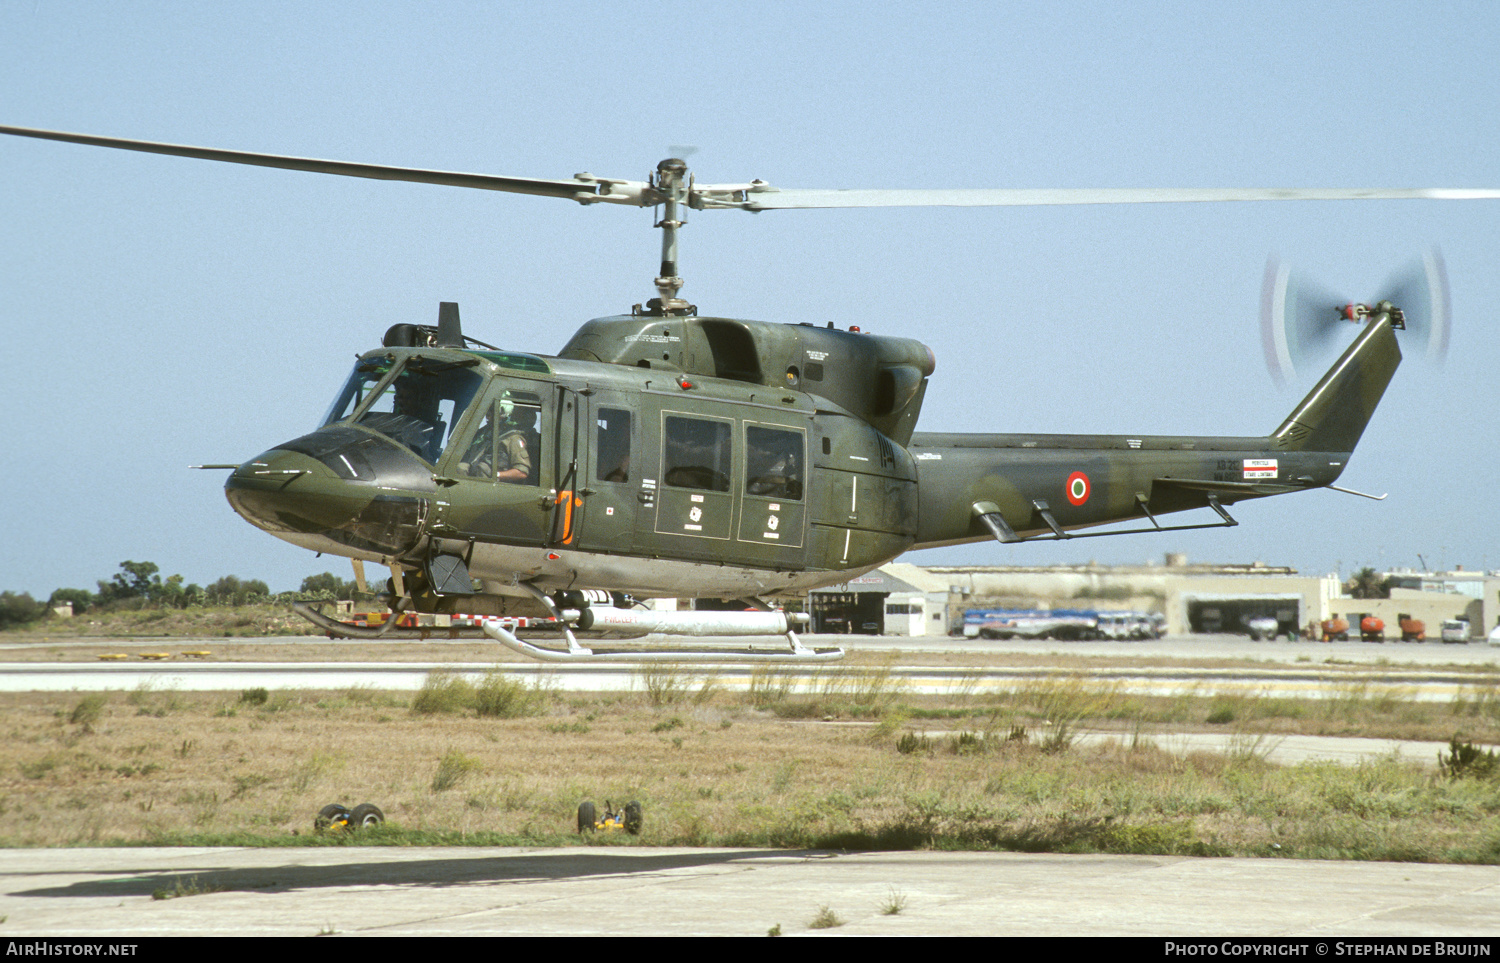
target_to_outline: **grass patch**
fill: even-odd
[[[447,714],[466,712],[474,706],[475,692],[474,685],[462,676],[438,670],[429,673],[422,686],[411,702],[411,712],[424,715]]]
[[[1439,752],[1438,757],[1439,769],[1446,776],[1453,779],[1469,777],[1488,779],[1500,776],[1500,760],[1494,750],[1483,750],[1455,735],[1450,741],[1450,748],[1447,754]]]
[[[194,876],[186,878],[178,877],[169,886],[159,888],[152,892],[152,900],[166,900],[227,891],[227,887],[216,883],[202,881],[200,877]]]
[[[181,709],[185,704],[183,694],[172,688],[163,689],[157,688],[151,681],[141,683],[127,695],[127,702],[136,708],[137,715],[161,718]]]
[[[767,709],[785,702],[796,689],[796,677],[791,666],[772,664],[757,664],[752,670],[745,698],[749,705],[759,709]]]
[[[94,723],[98,721],[107,702],[107,696],[102,693],[91,693],[83,697],[75,706],[69,716],[69,722],[91,731]]]
[[[1040,744],[1045,751],[1055,753],[1066,751],[1076,738],[1078,726],[1085,720],[1093,717],[1110,715],[1122,699],[1118,684],[1098,683],[1079,675],[1065,675],[1036,679],[1017,688],[1012,695],[1015,712],[1030,716],[1045,732]]]
[[[645,694],[648,704],[655,708],[660,708],[684,704],[702,706],[711,703],[723,690],[718,676],[712,673],[699,673],[679,665],[668,663],[648,663],[637,668],[633,674],[637,688]]]
[[[930,754],[933,748],[932,741],[924,735],[913,732],[906,732],[899,737],[896,744],[897,751],[903,755],[910,755],[918,753]]]
[[[914,848],[1389,859],[1500,864],[1500,780],[1476,772],[1500,733],[1482,714],[1431,705],[1431,721],[1413,720],[1402,701],[1367,687],[1353,717],[1254,693],[1197,692],[1158,699],[1123,695],[1071,675],[1053,676],[1020,690],[982,696],[897,694],[865,725],[848,718],[892,695],[875,664],[867,682],[821,672],[806,686],[769,672],[759,678],[768,705],[805,708],[784,712],[720,695],[694,705],[705,677],[695,675],[685,697],[666,712],[637,695],[547,695],[543,715],[481,716],[476,702],[455,711],[392,711],[414,701],[411,695],[362,691],[299,692],[289,711],[219,712],[239,694],[171,693],[178,704],[167,716],[104,711],[109,723],[84,736],[70,720],[83,695],[62,693],[0,693],[0,846],[97,845],[657,845],[887,849]],[[1440,724],[1445,769],[1380,758],[1361,765],[1274,765],[1268,754],[1284,732],[1429,733]],[[580,842],[574,826],[580,801],[640,799],[647,815],[639,838],[607,833]],[[313,816],[328,802],[379,804],[391,822],[366,833],[313,835]],[[1174,731],[1201,731],[1216,699],[1229,700],[1236,712],[1226,753],[1172,752]],[[1071,740],[1064,751],[1046,751],[1059,718],[1071,728],[1118,732],[1115,741]]]
[[[478,759],[456,751],[450,751],[440,758],[431,784],[432,792],[442,792],[455,787],[482,769],[482,765]]]
[[[552,701],[552,692],[543,679],[530,684],[495,670],[486,674],[474,691],[473,703],[477,716],[485,718],[512,719],[540,715],[546,711]]]
[[[1460,686],[1451,706],[1453,715],[1483,718],[1489,720],[1500,720],[1500,681],[1492,677],[1480,681],[1470,686]]]

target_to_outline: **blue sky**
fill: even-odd
[[[1136,4],[1068,3],[531,4],[100,3],[0,1],[0,123],[288,154],[533,177],[644,177],[671,145],[696,145],[689,164],[708,183],[761,178],[781,187],[1499,187],[1500,13],[1489,3]],[[0,144],[0,318],[13,405],[0,430],[1,588],[40,594],[109,577],[123,559],[149,560],[200,584],[230,573],[293,589],[307,573],[349,571],[343,559],[315,557],[245,525],[222,498],[222,472],[188,471],[190,463],[240,461],[312,428],[357,355],[397,321],[433,322],[439,300],[458,300],[469,333],[512,349],[554,353],[581,322],[649,298],[660,245],[648,211],[250,168],[6,138]],[[1271,431],[1309,384],[1277,390],[1262,361],[1258,327],[1261,275],[1269,253],[1350,297],[1371,297],[1393,270],[1440,243],[1452,284],[1455,330],[1447,367],[1404,364],[1341,483],[1391,496],[1382,504],[1324,491],[1242,505],[1237,529],[1021,546],[983,545],[912,554],[915,563],[1145,562],[1176,550],[1202,561],[1261,561],[1318,573],[1362,565],[1500,568],[1496,391],[1500,201],[693,213],[681,241],[685,294],[706,314],[845,325],[923,339],[938,359],[920,430],[1242,434]]]

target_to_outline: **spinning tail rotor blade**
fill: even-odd
[[[1409,345],[1420,349],[1431,362],[1441,363],[1446,357],[1450,331],[1450,299],[1445,265],[1440,250],[1434,248],[1419,261],[1414,262],[1391,278],[1382,297],[1403,311],[1405,319],[1405,339]]]
[[[1340,309],[1348,300],[1324,289],[1292,271],[1273,256],[1268,262],[1262,290],[1261,324],[1262,337],[1268,369],[1280,386],[1293,381],[1298,371],[1314,367],[1348,331]]]
[[[1262,293],[1261,330],[1268,368],[1279,385],[1292,381],[1299,371],[1317,367],[1335,347],[1348,339],[1344,322],[1362,323],[1372,310],[1369,305],[1357,304],[1322,288],[1272,258],[1268,263]],[[1387,302],[1398,311],[1395,327],[1404,328],[1402,339],[1419,348],[1429,361],[1441,362],[1446,354],[1450,329],[1450,300],[1445,265],[1437,248],[1392,276],[1376,305]]]

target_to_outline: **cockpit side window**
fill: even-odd
[[[516,388],[506,388],[486,411],[482,422],[464,449],[457,470],[464,477],[513,484],[537,485],[542,454],[541,437],[541,397],[537,393]]]

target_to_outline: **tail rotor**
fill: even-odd
[[[1399,307],[1404,311],[1408,350],[1420,351],[1429,362],[1442,363],[1446,357],[1450,333],[1450,311],[1449,290],[1445,265],[1440,251],[1435,247],[1429,253],[1393,276],[1387,284],[1383,297]]]
[[[1333,293],[1289,268],[1273,256],[1268,262],[1262,290],[1261,333],[1268,369],[1279,386],[1295,381],[1300,372],[1320,370],[1335,347],[1348,340],[1346,323],[1362,323],[1371,313],[1370,307]],[[1379,303],[1390,302],[1404,319],[1405,340],[1431,362],[1441,362],[1446,355],[1450,329],[1450,301],[1445,265],[1437,248],[1396,273],[1387,283]]]

